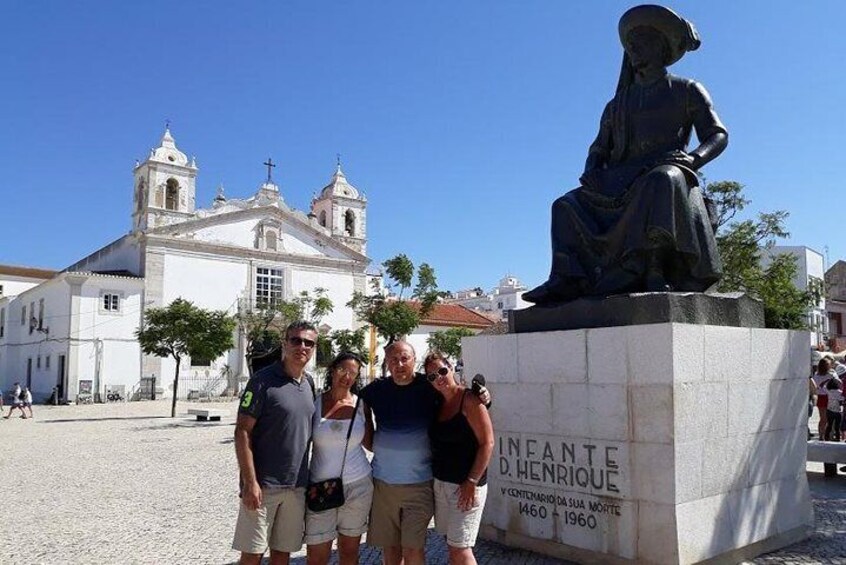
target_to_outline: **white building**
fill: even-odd
[[[14,296],[39,284],[51,278],[56,275],[55,271],[44,269],[29,267],[6,265],[0,265],[0,298],[7,296]]]
[[[481,289],[468,289],[455,292],[455,298],[449,300],[450,303],[459,304],[471,309],[490,314],[500,320],[507,320],[507,312],[511,310],[519,310],[533,305],[523,299],[521,294],[528,289],[517,278],[510,275],[507,275],[500,280],[498,285],[489,293],[480,292]]]
[[[799,289],[805,291],[815,285],[822,289],[824,284],[825,276],[824,258],[822,254],[806,246],[774,246],[768,250],[768,254],[762,257],[762,264],[765,268],[774,256],[782,254],[789,254],[796,258],[797,271],[793,283]],[[825,296],[818,303],[808,311],[808,322],[811,332],[811,345],[816,346],[823,343],[829,330],[828,319],[826,313],[826,307]]]
[[[197,164],[178,149],[170,131],[166,130],[158,147],[134,168],[132,231],[88,255],[50,279],[0,299],[0,312],[4,312],[0,333],[0,385],[5,389],[14,381],[28,382],[36,400],[49,396],[56,385],[64,398],[71,399],[90,384],[94,393],[121,386],[127,394],[139,389],[143,379],[155,376],[165,395],[170,395],[174,361],[142,354],[134,336],[146,308],[166,306],[180,296],[203,308],[235,312],[241,306],[280,299],[290,299],[304,291],[325,288],[336,309],[322,321],[330,329],[357,328],[353,312],[345,306],[354,291],[366,291],[366,198],[347,182],[339,164],[330,181],[313,201],[309,215],[288,207],[270,175],[252,196],[244,199],[227,199],[221,190],[207,209],[196,206]],[[246,376],[244,336],[237,335],[234,348],[219,359],[193,367],[180,378],[180,396],[191,390],[191,379],[202,379],[218,393]]]

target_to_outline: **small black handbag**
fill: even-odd
[[[306,492],[306,503],[309,510],[313,512],[320,512],[340,507],[344,504],[345,500],[342,477],[344,468],[349,441],[358,409],[360,400],[360,396],[356,402],[347,433],[344,453],[340,475],[338,477],[326,479],[316,482],[309,482]]]

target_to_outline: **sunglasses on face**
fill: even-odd
[[[428,382],[433,382],[437,379],[439,375],[441,376],[445,376],[448,374],[449,370],[447,367],[443,366],[438,369],[436,373],[431,373],[427,375]]]
[[[289,337],[287,340],[290,345],[297,346],[302,346],[310,349],[314,347],[316,343],[315,341],[299,337]]]

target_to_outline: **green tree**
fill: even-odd
[[[743,195],[744,185],[733,181],[722,181],[707,184],[704,193],[714,204],[715,222],[718,228],[716,238],[725,273],[717,286],[720,292],[742,291],[763,301],[766,327],[788,329],[807,329],[807,310],[820,299],[822,289],[803,291],[797,288],[793,281],[798,269],[795,256],[787,254],[774,254],[764,267],[762,260],[779,239],[790,237],[785,225],[789,214],[783,210],[759,213],[756,219],[732,221],[734,217],[750,203]]]
[[[343,351],[348,351],[354,353],[364,360],[372,362],[376,360],[369,360],[369,353],[366,342],[366,335],[369,327],[363,327],[356,330],[334,330],[329,336],[333,345],[333,355],[337,354]]]
[[[438,351],[446,355],[455,361],[461,359],[461,338],[475,335],[475,332],[467,328],[460,327],[456,328],[450,328],[446,330],[433,332],[427,339],[427,343],[430,349],[434,351]]]
[[[417,270],[417,282],[410,296],[411,300],[404,299],[406,293],[414,283],[415,268],[413,262],[403,253],[382,263],[387,275],[389,288],[395,290],[396,297],[390,297],[385,291],[380,291],[378,283],[374,281],[372,294],[366,295],[356,291],[347,305],[353,309],[359,319],[374,327],[378,335],[389,345],[410,333],[420,325],[420,321],[432,311],[439,297],[434,269],[426,263],[422,263]],[[382,371],[384,375],[385,368],[383,363]]]
[[[236,320],[222,311],[209,311],[198,307],[189,301],[179,298],[165,308],[150,308],[145,311],[143,325],[135,333],[144,354],[173,358],[176,364],[173,385],[173,394],[171,410],[171,418],[175,416],[180,368],[183,357],[188,356],[209,359],[215,359],[233,347],[233,333],[237,325]]]
[[[420,320],[431,312],[439,297],[434,269],[424,262],[417,270],[417,283],[410,297],[412,301],[404,300],[405,292],[410,289],[414,281],[415,266],[407,256],[401,254],[383,263],[388,279],[388,287],[399,290],[395,299],[377,290],[378,286],[374,284],[374,294],[366,295],[356,291],[348,304],[360,319],[375,327],[379,336],[386,340],[388,345],[408,334],[420,324]]]
[[[252,359],[259,357],[263,357],[279,347],[285,327],[293,321],[306,320],[318,327],[322,319],[334,310],[334,305],[327,295],[326,288],[317,287],[311,291],[303,291],[292,300],[278,300],[270,302],[260,301],[252,307],[242,307],[236,317],[239,328],[246,337],[246,356],[249,372],[252,373]]]

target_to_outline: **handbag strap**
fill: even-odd
[[[358,411],[361,400],[361,396],[357,396],[357,399],[354,408],[353,414],[351,418],[346,438],[344,453],[342,461],[342,465],[340,475],[341,480],[343,480],[343,472],[345,468],[346,456],[354,422]]]

